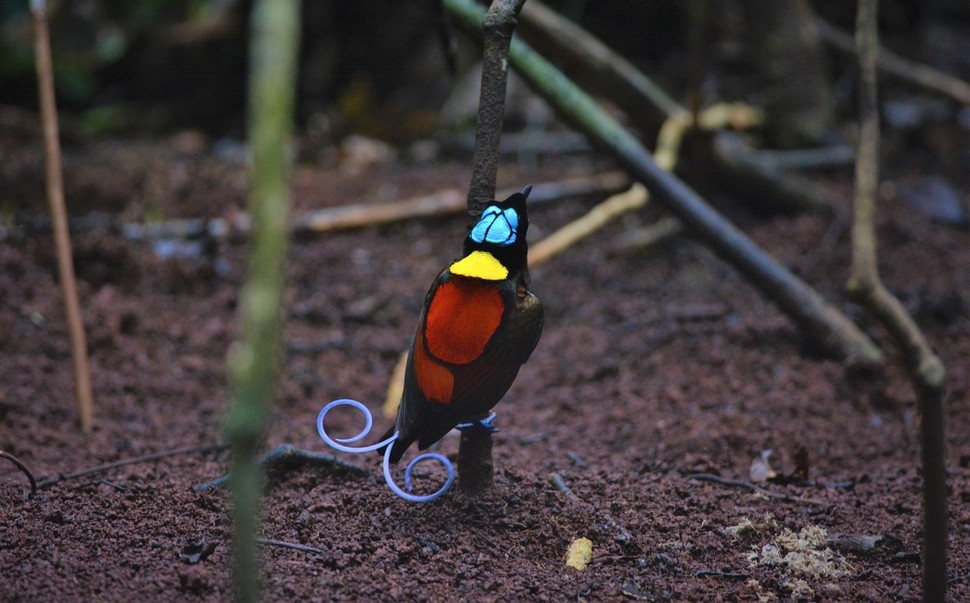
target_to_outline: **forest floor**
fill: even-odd
[[[498,408],[495,489],[477,501],[452,493],[428,505],[398,500],[379,477],[379,456],[337,455],[365,469],[369,477],[338,467],[276,466],[268,479],[261,527],[264,593],[269,601],[623,601],[918,600],[921,592],[921,487],[918,410],[906,374],[892,351],[885,376],[862,376],[815,352],[792,323],[731,267],[690,237],[674,237],[646,250],[628,246],[623,233],[662,214],[653,204],[533,270],[533,288],[546,305],[546,326],[539,346]],[[44,232],[8,232],[0,244],[0,448],[21,458],[40,480],[64,477],[29,497],[26,478],[0,458],[0,597],[3,601],[228,600],[231,596],[230,502],[225,490],[193,491],[227,470],[221,429],[226,401],[225,357],[237,332],[237,299],[244,271],[245,244],[223,240],[200,245],[133,242],[111,227],[93,227],[74,233],[74,252],[91,357],[97,411],[93,433],[77,430],[69,355],[52,242]],[[316,415],[328,401],[346,397],[363,401],[375,411],[378,434],[391,422],[380,411],[392,370],[408,344],[428,285],[460,251],[466,218],[429,218],[296,239],[292,246],[286,300],[285,364],[265,448],[283,444],[331,453],[315,432]],[[947,459],[950,493],[950,591],[953,602],[970,598],[970,233],[933,222],[910,205],[887,201],[879,209],[881,268],[885,282],[917,319],[949,369]],[[165,139],[67,143],[65,164],[68,198],[76,217],[99,213],[110,221],[231,216],[245,207],[245,170],[239,158],[191,133]],[[860,323],[885,349],[892,350],[883,332],[842,294],[850,262],[846,223],[811,215],[759,216],[732,205],[729,212],[761,245]],[[294,198],[297,210],[397,199],[468,185],[466,164],[442,160],[380,163],[339,170],[296,169]],[[37,174],[3,195],[37,200],[26,212],[44,216],[41,153],[9,132],[0,141],[6,169]],[[500,186],[523,186],[604,168],[588,157],[501,167]],[[531,212],[530,240],[537,241],[591,206],[591,199],[537,205]],[[592,559],[582,571],[563,563],[569,543],[584,537],[592,542]],[[71,478],[72,472],[185,447],[193,450]],[[359,421],[349,413],[336,415],[333,428],[351,433]],[[828,177],[848,204],[850,173]],[[768,452],[776,478],[767,481],[759,462]],[[449,435],[440,450],[454,458],[458,438]]]

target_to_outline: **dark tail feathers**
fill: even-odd
[[[406,440],[399,438],[389,444],[392,448],[390,459],[390,463],[396,463],[400,460],[407,449],[414,441],[414,437]],[[380,442],[389,438],[394,434],[396,427],[395,423],[380,437]],[[383,446],[375,451],[383,457],[388,446]]]

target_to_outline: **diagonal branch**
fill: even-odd
[[[827,352],[836,356],[876,364],[882,360],[881,352],[860,329],[811,287],[799,279],[760,248],[746,235],[716,211],[677,177],[661,169],[637,139],[601,109],[596,102],[523,42],[517,39],[511,42],[510,62],[534,90],[555,108],[564,118],[598,145],[609,150],[632,176],[657,195],[658,200],[743,274],[752,281],[802,328],[803,332]],[[481,16],[480,8],[470,0],[445,0],[446,7],[457,16],[460,25],[474,35]]]
[[[687,109],[682,106],[663,89],[629,61],[578,25],[570,21],[540,2],[532,0],[521,11],[521,35],[541,53],[547,56],[555,56],[561,63],[570,65],[571,73],[578,72],[583,81],[594,82],[601,89],[607,91],[611,98],[627,115],[641,123],[650,122],[658,128],[665,119],[688,113]]]
[[[884,72],[895,77],[946,95],[965,105],[970,105],[970,84],[950,75],[923,64],[899,56],[882,47],[878,47],[877,55],[875,59],[877,67]],[[820,38],[835,48],[846,53],[855,54],[856,50],[852,35],[843,32],[819,17],[815,23]]]

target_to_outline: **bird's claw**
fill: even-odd
[[[488,416],[484,418],[476,419],[456,425],[456,429],[463,430],[468,429],[479,428],[491,433],[495,433],[500,431],[500,428],[493,424],[493,422],[497,416],[495,412],[490,412]]]

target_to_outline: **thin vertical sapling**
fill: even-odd
[[[85,331],[81,314],[73,265],[72,252],[64,197],[60,147],[46,2],[42,0],[32,0],[31,9],[33,16],[36,62],[46,160],[46,187],[53,228],[59,277],[67,322],[77,405],[80,426],[83,431],[90,431],[93,424],[93,399]]]
[[[882,283],[878,273],[874,218],[878,179],[878,157],[880,136],[876,73],[876,62],[878,50],[877,0],[859,0],[856,27],[856,47],[860,69],[859,110],[860,130],[857,154],[855,195],[853,204],[852,251],[852,273],[847,284],[849,294],[879,319],[889,332],[902,352],[914,386],[922,419],[921,430],[924,518],[923,601],[941,601],[945,599],[947,579],[947,532],[944,403],[946,390],[946,371],[942,362],[932,350],[924,335],[899,301]]]
[[[260,0],[253,8],[250,71],[248,134],[252,155],[249,209],[253,226],[247,265],[247,279],[240,296],[242,335],[230,355],[229,363],[231,403],[225,428],[232,454],[231,464],[234,531],[234,586],[238,601],[259,600],[259,566],[256,537],[263,478],[254,459],[264,433],[280,361],[281,309],[287,247],[291,164],[291,139],[296,77],[296,56],[299,34],[299,1]]]

